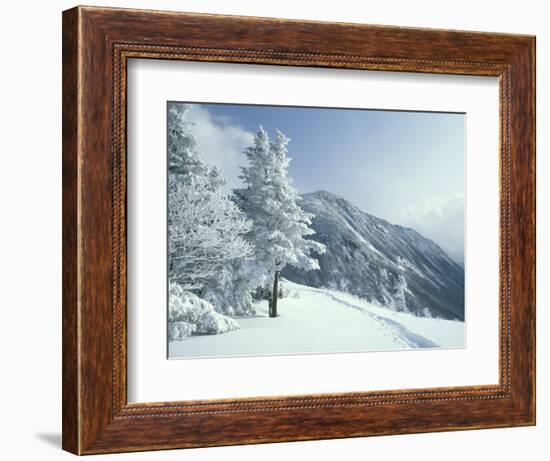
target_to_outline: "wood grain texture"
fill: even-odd
[[[79,368],[78,353],[78,260],[77,237],[78,207],[77,192],[78,170],[77,166],[78,152],[77,142],[78,134],[78,10],[71,10],[65,14],[63,19],[62,72],[62,97],[63,101],[62,130],[62,228],[62,292],[62,399],[63,403],[62,442],[63,448],[74,453],[79,451],[79,413],[78,409],[79,389],[78,372]]]
[[[535,71],[535,37],[526,36],[268,19],[85,7],[78,7],[63,14],[63,448],[78,454],[299,440],[529,425],[535,423]],[[499,385],[450,388],[206,401],[127,404],[126,390],[126,62],[133,58],[231,62],[243,63],[498,76],[500,80],[501,242]]]

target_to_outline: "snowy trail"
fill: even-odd
[[[192,336],[179,341],[169,342],[169,357],[174,358],[227,357],[362,352],[429,349],[441,347],[450,348],[464,347],[465,330],[463,322],[417,317],[409,313],[397,312],[373,304],[349,294],[333,290],[313,288],[283,280],[283,288],[287,295],[278,302],[279,317],[269,319],[267,301],[256,302],[257,316],[236,319],[241,329],[217,335]]]
[[[320,293],[330,298],[340,304],[357,310],[370,318],[380,326],[380,328],[385,329],[392,333],[397,340],[402,342],[408,348],[436,348],[440,346],[432,341],[420,335],[409,330],[402,324],[392,319],[378,315],[357,304],[352,303],[341,298],[333,292],[327,290],[301,286],[298,291],[310,291]]]

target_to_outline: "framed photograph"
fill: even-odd
[[[76,7],[63,13],[63,449],[78,454],[86,454],[531,425],[535,424],[535,38],[530,36],[88,7]]]

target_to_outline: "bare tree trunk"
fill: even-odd
[[[279,277],[280,271],[277,270],[275,271],[273,287],[271,295],[271,299],[269,305],[269,317],[277,317],[277,305],[279,289]]]

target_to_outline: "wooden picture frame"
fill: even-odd
[[[76,454],[86,454],[424,432],[535,425],[535,37],[529,36],[347,24],[87,7],[76,7],[63,13],[63,449]],[[500,316],[499,385],[260,398],[128,404],[126,390],[126,63],[131,58],[228,62],[447,74],[497,76],[500,83]]]

